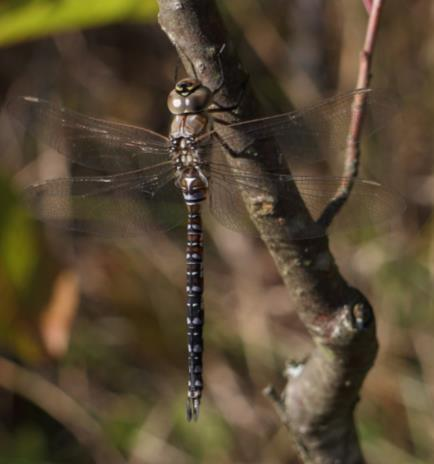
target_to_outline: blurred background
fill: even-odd
[[[71,235],[42,227],[25,208],[20,192],[27,185],[66,174],[70,166],[51,148],[16,132],[4,109],[0,122],[0,464],[132,463],[298,463],[288,435],[261,389],[271,383],[281,389],[286,361],[303,359],[311,350],[311,341],[297,318],[293,304],[262,242],[215,225],[206,228],[205,243],[205,391],[199,423],[188,424],[185,419],[186,369],[184,230],[109,243],[90,238],[72,239]],[[382,130],[370,138],[363,151],[362,174],[401,193],[408,207],[385,231],[368,230],[331,236],[331,246],[345,279],[363,291],[376,309],[380,354],[364,386],[357,412],[358,428],[369,463],[420,464],[434,462],[434,319],[433,304],[434,242],[432,210],[434,197],[433,152],[434,98],[434,4],[425,0],[386,2],[375,53],[372,86],[393,95],[397,115],[382,123]],[[178,57],[157,23],[157,4],[152,0],[114,0],[90,3],[80,0],[9,0],[0,3],[0,89],[2,106],[15,95],[34,95],[92,115],[127,122],[167,133],[170,120],[165,97],[173,86]],[[368,18],[361,0],[252,0],[248,2],[219,2],[230,36],[267,114],[305,105],[355,86],[359,55]]]

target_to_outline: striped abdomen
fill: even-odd
[[[203,290],[203,237],[200,210],[200,203],[195,205],[188,205],[187,246],[186,250],[187,280],[186,290],[187,294],[187,324],[188,346],[188,393],[187,414],[188,420],[197,419],[199,413],[199,409],[203,386],[202,373],[203,333],[204,315],[202,298]]]
[[[203,387],[202,370],[203,336],[204,313],[202,300],[203,288],[203,235],[201,217],[201,204],[206,198],[208,186],[208,181],[199,166],[186,168],[182,173],[179,182],[188,211],[186,259],[187,272],[186,270],[187,280],[186,290],[187,296],[187,323],[188,345],[188,387],[187,418],[197,420]]]

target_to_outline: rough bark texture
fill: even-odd
[[[301,456],[305,463],[338,464],[364,463],[356,432],[353,414],[363,380],[373,363],[377,352],[374,316],[370,304],[358,290],[349,286],[341,276],[329,249],[327,238],[291,242],[291,218],[296,214],[308,223],[311,219],[296,190],[292,191],[294,201],[283,204],[272,198],[274,190],[270,188],[270,204],[250,197],[248,191],[244,198],[255,223],[259,230],[296,305],[299,316],[314,339],[315,347],[308,360],[296,368],[288,368],[288,382],[277,402],[283,420],[291,432]],[[223,73],[224,83],[218,102],[229,106],[235,104],[246,77],[228,38],[214,0],[159,0],[160,9],[159,18],[161,26],[176,47],[188,71],[192,73],[192,66],[203,83],[213,89],[220,84]],[[248,120],[254,116],[254,98],[248,90],[235,117]],[[251,166],[244,160],[228,160],[231,164],[254,170],[257,175],[265,165],[268,169],[274,162],[268,151],[267,158]],[[270,182],[264,171],[264,186]],[[227,45],[219,56],[218,52],[223,44]],[[259,154],[264,147],[258,146]]]

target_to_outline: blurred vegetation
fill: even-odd
[[[47,178],[62,176],[68,168],[64,159],[42,144],[37,145],[14,130],[4,110],[0,122],[0,348],[0,464],[79,463],[297,463],[288,435],[260,390],[269,383],[283,385],[282,373],[286,359],[301,359],[309,352],[310,342],[266,250],[260,242],[231,232],[217,225],[207,226],[205,263],[206,311],[205,395],[199,423],[189,425],[184,418],[186,387],[186,346],[184,303],[184,230],[117,243],[73,238],[56,230],[47,231],[25,211],[19,192],[27,185]],[[398,114],[365,146],[361,173],[398,191],[406,198],[407,210],[384,234],[371,231],[331,236],[332,247],[345,278],[365,292],[376,310],[381,355],[365,384],[357,414],[364,448],[370,463],[420,464],[434,462],[434,315],[433,309],[434,243],[432,208],[434,196],[433,153],[434,98],[434,9],[431,2],[396,0],[386,4],[375,57],[373,86],[386,89],[397,100]],[[58,101],[83,112],[117,119],[167,133],[169,120],[164,100],[173,83],[177,59],[169,42],[156,23],[155,1],[114,1],[97,2],[33,0],[1,2],[0,15],[0,89],[3,104],[14,95],[27,94]],[[359,52],[367,19],[361,2],[258,0],[247,2],[219,2],[242,60],[269,112],[303,104],[354,86]]]
[[[3,1],[0,7],[0,45],[6,45],[47,36],[68,31],[124,21],[133,21],[142,22],[154,20],[157,12],[157,2],[153,0],[95,0],[91,2],[83,0],[32,0],[28,1],[16,0]]]

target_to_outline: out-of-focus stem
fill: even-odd
[[[330,224],[349,198],[355,180],[357,176],[361,158],[360,141],[365,113],[366,101],[371,96],[369,92],[357,93],[354,98],[352,114],[347,140],[343,173],[343,180],[335,195],[324,210],[318,221],[326,227]],[[359,69],[356,88],[361,89],[368,87],[372,76],[371,71],[372,58],[378,30],[380,17],[384,1],[382,0],[374,0],[370,7],[370,14],[366,32],[364,46],[360,54]]]

